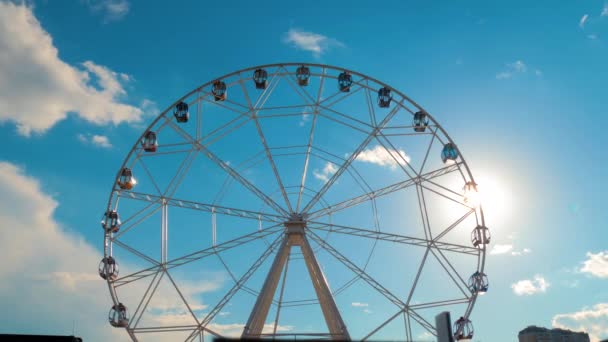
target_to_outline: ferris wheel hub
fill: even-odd
[[[286,226],[285,234],[289,236],[296,234],[297,235],[303,235],[305,234],[306,222],[303,218],[302,215],[296,214],[292,214],[289,220],[285,222],[284,223],[285,228]]]

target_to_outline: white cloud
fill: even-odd
[[[335,39],[313,32],[303,31],[299,29],[295,29],[291,28],[285,35],[283,39],[284,42],[292,45],[299,49],[312,52],[314,56],[318,57],[330,48],[334,46],[342,47],[344,44]]]
[[[491,251],[490,250],[490,254],[504,254],[510,252],[513,248],[513,246],[509,244],[495,244],[497,245],[493,245],[493,247]]]
[[[397,160],[402,166],[411,161],[409,156],[402,150],[385,149],[385,148],[377,144],[374,148],[366,149],[359,154],[356,159],[357,161],[366,162],[374,164],[381,166],[387,166],[394,170],[397,166]]]
[[[87,0],[88,7],[95,12],[99,12],[103,15],[106,22],[111,21],[119,20],[125,17],[129,11],[130,7],[130,3],[126,0]]]
[[[607,16],[608,16],[608,3],[606,3],[603,8],[601,14],[602,17]]]
[[[521,280],[511,285],[511,287],[514,293],[519,296],[528,295],[533,295],[539,293],[544,293],[550,285],[543,277],[539,275],[535,275],[532,280]]]
[[[88,133],[86,134],[79,133],[76,137],[81,142],[85,144],[90,144],[103,148],[110,148],[113,146],[110,142],[108,137],[103,135],[95,135],[97,134],[92,135]]]
[[[508,64],[508,68],[509,67],[512,69],[517,72],[525,72],[527,71],[527,67],[524,62],[523,62],[520,60],[515,61],[515,62]]]
[[[366,309],[363,310],[363,312],[367,314],[371,314],[372,312],[372,311],[366,308]]]
[[[369,306],[368,303],[354,302],[353,302],[350,304],[354,307],[367,307]]]
[[[54,220],[54,212],[58,204],[53,198],[43,192],[39,181],[24,174],[23,169],[11,163],[0,162],[0,216],[3,229],[0,229],[0,248],[3,254],[3,261],[0,265],[0,306],[11,310],[0,310],[0,319],[5,327],[13,327],[13,333],[25,333],[64,334],[72,329],[72,321],[76,320],[77,334],[84,336],[94,336],[101,340],[117,340],[124,339],[124,331],[118,331],[100,321],[108,310],[111,302],[109,298],[107,286],[93,271],[101,258],[100,254],[79,236],[64,229]],[[37,321],[36,325],[28,324]],[[73,311],[78,308],[77,314]]]
[[[523,61],[519,60],[515,61],[516,62],[506,64],[506,70],[503,71],[496,74],[496,79],[501,80],[508,79],[512,78],[515,74],[520,73],[526,73],[528,69],[528,67]],[[534,72],[538,75],[538,69]]]
[[[14,122],[20,135],[28,136],[33,133],[43,133],[72,113],[87,121],[96,124],[108,124],[133,123],[141,120],[142,110],[120,101],[127,95],[122,83],[131,78],[127,75],[115,72],[89,60],[76,67],[61,60],[57,49],[53,44],[52,37],[43,29],[30,8],[24,4],[18,5],[8,2],[0,2],[0,38],[2,54],[0,61],[0,122]]]
[[[579,270],[584,273],[587,273],[595,277],[602,278],[608,278],[608,251],[603,251],[596,254],[589,252],[586,254],[588,259],[583,262],[583,267]]]
[[[586,36],[588,37],[588,38],[592,40],[595,40],[599,37],[595,34],[590,34]]]
[[[309,121],[310,114],[303,113],[301,119],[299,123],[299,126],[302,127]]]
[[[589,17],[588,14],[584,14],[581,18],[579,22],[579,26],[583,29]]]
[[[112,145],[109,141],[108,137],[107,136],[99,135],[93,135],[91,140],[93,144],[97,145],[97,146],[105,148],[110,148],[113,146]]]
[[[326,183],[329,179],[338,169],[335,164],[331,163],[332,162],[327,162],[322,170],[320,171],[317,169],[313,170],[313,173],[314,177]]]
[[[591,341],[596,342],[608,336],[608,303],[599,303],[590,308],[586,307],[577,312],[562,314],[558,314],[553,317],[552,322],[553,327],[578,331],[585,331],[590,335]]]
[[[538,69],[535,69],[535,75],[538,76],[542,76],[542,71]]]
[[[496,78],[500,80],[504,79],[508,79],[512,77],[512,73],[508,72],[501,72],[496,75]]]

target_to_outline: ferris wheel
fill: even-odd
[[[344,340],[431,340],[437,335],[433,317],[444,310],[457,317],[452,332],[456,341],[473,338],[471,314],[478,296],[488,291],[488,280],[484,270],[486,247],[490,240],[473,175],[454,141],[427,111],[396,89],[373,78],[351,70],[321,64],[283,63],[238,70],[201,85],[173,103],[144,130],[118,170],[102,220],[104,253],[98,272],[107,282],[112,301],[108,319],[111,326],[124,328],[132,340],[176,340],[195,341],[222,336],[252,338],[322,338]]]

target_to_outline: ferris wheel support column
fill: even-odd
[[[305,229],[306,223],[297,217],[285,223],[286,228],[284,241],[276,256],[243,332],[242,338],[263,338],[263,330],[280,278],[289,256],[292,246],[299,246],[301,250],[323,314],[328,329],[332,339],[339,340],[350,340],[350,336],[331,293],[325,277],[315,257],[312,249],[305,235]]]
[[[290,246],[287,237],[284,237],[281,246],[278,251],[264,284],[262,290],[259,295],[242,334],[242,338],[260,338],[275,292],[283,269],[290,252]]]
[[[345,324],[341,317],[328,285],[325,277],[315,257],[312,249],[305,235],[302,234],[300,247],[302,251],[308,271],[314,286],[326,323],[333,339],[345,341],[349,341],[350,337]]]

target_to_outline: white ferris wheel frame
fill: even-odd
[[[118,289],[122,286],[144,278],[153,278],[132,316],[126,329],[133,341],[138,341],[136,334],[167,331],[192,331],[186,341],[203,340],[203,334],[222,335],[207,326],[238,291],[247,291],[258,298],[242,336],[250,338],[265,338],[298,335],[276,333],[281,305],[277,309],[273,334],[262,333],[262,329],[276,290],[281,274],[286,271],[290,247],[300,247],[311,276],[317,279],[315,288],[330,334],[302,334],[309,337],[322,337],[349,341],[350,335],[332,298],[360,278],[398,307],[396,312],[380,325],[371,330],[362,340],[366,340],[397,317],[404,316],[406,338],[412,340],[411,321],[415,321],[432,335],[438,335],[433,325],[417,313],[418,309],[468,303],[467,309],[461,316],[468,320],[479,294],[468,291],[467,283],[450,262],[443,251],[462,253],[477,256],[476,271],[484,273],[486,245],[474,247],[438,241],[446,234],[473,213],[478,225],[486,227],[481,206],[471,206],[467,213],[436,236],[430,230],[426,205],[422,188],[454,201],[460,201],[427,187],[424,183],[432,183],[460,199],[459,194],[436,183],[432,179],[458,170],[465,182],[474,182],[473,176],[461,152],[456,163],[426,173],[422,172],[435,138],[443,144],[454,143],[447,133],[426,110],[398,90],[378,80],[353,70],[323,64],[305,63],[279,63],[250,67],[221,76],[196,88],[176,101],[158,116],[144,131],[126,157],[115,178],[120,177],[121,170],[134,164],[144,154],[139,144],[146,132],[159,124],[164,128],[171,128],[184,138],[183,150],[168,153],[189,153],[164,192],[156,185],[152,176],[142,164],[157,191],[157,195],[121,189],[114,182],[107,206],[107,210],[116,210],[121,198],[148,202],[147,206],[124,221],[120,233],[104,232],[104,257],[111,257],[114,244],[155,265],[115,279],[106,279],[113,304],[119,305]],[[426,113],[429,120],[428,133],[433,135],[420,170],[416,170],[405,160],[398,160],[399,155],[390,154],[400,168],[408,175],[409,179],[380,189],[372,189],[366,183],[367,193],[332,205],[324,204],[322,209],[309,212],[318,202],[324,202],[323,195],[344,172],[353,172],[348,168],[373,139],[386,149],[396,149],[381,130],[400,109],[413,114],[418,111]],[[265,152],[253,158],[269,160],[285,205],[280,204],[250,182],[228,163],[217,156],[208,147],[209,143],[219,139],[244,124],[233,121],[202,137],[201,102],[208,102],[235,111],[233,107],[209,100],[213,98],[210,88],[215,81],[236,77],[235,81],[226,84],[227,88],[241,87],[248,103],[244,105],[225,99],[227,103],[240,109],[238,119],[244,118],[246,123],[254,120]],[[276,85],[276,78],[285,78],[290,86],[304,101],[303,107],[314,108],[308,144],[303,147],[306,157],[300,186],[284,187],[273,159],[277,151],[287,147],[269,147],[258,121],[258,115]],[[399,298],[364,271],[366,267],[360,267],[338,251],[317,234],[330,232],[427,248],[407,298]],[[374,230],[322,222],[317,219],[356,205],[371,201],[375,211],[375,199],[408,187],[416,187],[425,236],[420,238],[382,232],[377,226]],[[241,184],[265,203],[273,212],[251,211],[208,203],[200,203],[172,197],[187,172],[196,154],[204,155],[223,170],[231,180]],[[197,318],[168,270],[213,255],[219,257],[235,283],[221,301],[202,319]],[[331,109],[332,105],[360,91],[366,92],[371,124],[363,123],[371,130],[365,132],[368,136],[350,156],[342,158],[312,145],[317,116],[321,116],[361,131],[361,129],[343,120],[349,115]],[[213,213],[213,246],[173,259],[167,258],[168,224],[168,207],[177,207]],[[166,275],[198,324],[189,326],[137,328],[137,325],[160,281]],[[462,299],[412,305],[411,300],[428,255],[433,254],[464,295]],[[161,258],[156,260],[121,242],[119,237],[155,212],[161,210]],[[262,239],[282,231],[286,232],[273,241],[240,279],[235,277],[221,258],[220,253],[258,239]],[[308,240],[313,241],[354,273],[352,280],[332,293],[327,286]],[[222,243],[216,244],[215,217],[219,214],[257,220],[260,224],[259,230]],[[318,192],[306,187],[307,164],[312,154],[326,160],[330,156],[344,161]],[[189,105],[197,104],[195,115],[196,133],[195,137],[175,124],[172,111],[178,103],[192,98],[196,97]],[[331,96],[320,98],[326,80],[337,81],[339,72],[346,72],[358,78],[351,85],[357,89],[346,93],[337,91]],[[394,108],[379,122],[375,117],[373,97],[381,86],[392,90]],[[298,85],[295,68],[300,66],[321,69],[319,73],[311,72],[310,76],[321,78],[316,98]],[[275,261],[260,292],[250,288],[245,284],[249,278],[271,254],[276,251]],[[252,81],[251,73],[256,69],[275,70],[268,75],[268,84],[254,103],[244,84]],[[288,198],[289,193],[299,195],[294,209]],[[302,202],[304,192],[312,192],[309,203]],[[220,131],[229,124],[236,126],[227,131]],[[273,224],[262,229],[261,222]],[[160,206],[150,211],[155,204]]]

